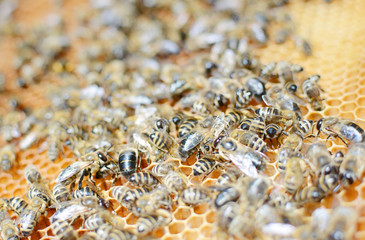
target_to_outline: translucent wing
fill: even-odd
[[[97,210],[93,209],[91,209],[88,207],[76,204],[75,204],[62,208],[55,212],[51,218],[51,222],[53,222],[57,220],[66,221],[72,219],[74,219],[79,216],[86,213],[90,214]]]
[[[183,151],[188,151],[194,148],[203,140],[204,136],[199,132],[195,132],[193,133],[188,135],[188,137],[186,139],[183,149]]]
[[[73,163],[63,170],[58,176],[56,180],[56,182],[62,182],[66,180],[75,175],[85,168],[92,164],[92,162],[83,161],[79,161],[74,163]]]
[[[296,227],[290,224],[280,223],[270,223],[263,226],[262,231],[267,234],[271,235],[286,236],[291,236],[294,232],[296,229]]]
[[[252,177],[257,177],[258,173],[258,172],[255,166],[252,161],[251,161],[240,154],[229,154],[230,157],[229,158],[245,175]]]

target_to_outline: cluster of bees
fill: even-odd
[[[332,210],[317,208],[308,219],[304,217],[306,204],[320,201],[326,197],[361,180],[365,169],[362,159],[365,153],[365,131],[354,121],[331,116],[314,121],[303,118],[303,109],[308,108],[318,112],[324,109],[322,90],[318,84],[320,75],[307,75],[302,66],[285,61],[263,64],[254,54],[255,48],[264,46],[269,40],[269,29],[272,23],[283,27],[275,33],[274,41],[279,44],[291,39],[308,56],[312,50],[310,44],[295,33],[292,21],[281,9],[288,1],[264,1],[260,3],[234,1],[230,4],[218,0],[205,2],[195,1],[130,1],[112,2],[93,1],[93,9],[80,15],[79,27],[75,38],[86,43],[78,55],[78,64],[60,58],[70,45],[69,37],[64,32],[62,19],[54,16],[47,26],[32,31],[18,48],[19,56],[15,62],[19,87],[26,87],[48,75],[61,79],[60,83],[47,91],[51,102],[50,107],[37,109],[24,108],[19,100],[11,99],[10,104],[12,111],[1,118],[1,136],[8,144],[0,149],[0,167],[6,172],[17,164],[16,152],[30,148],[41,142],[48,150],[49,162],[62,161],[64,148],[70,148],[77,159],[59,173],[56,179],[44,179],[35,166],[27,166],[24,175],[28,185],[27,200],[17,196],[0,201],[1,239],[15,239],[30,236],[42,215],[55,211],[49,220],[53,234],[59,239],[79,239],[78,233],[71,224],[80,217],[87,232],[80,239],[144,239],[157,229],[173,222],[172,210],[180,205],[194,206],[208,203],[217,215],[214,232],[221,239],[230,237],[243,238],[350,239],[356,230],[357,212],[350,207],[338,206]],[[139,218],[133,228],[126,228],[124,219],[116,214],[111,198]],[[347,152],[330,152],[319,136],[338,138],[348,147]],[[217,169],[221,174],[214,185],[197,184]],[[274,180],[268,176],[265,168],[276,160],[280,175]],[[191,59],[179,64],[173,62],[173,55],[186,52],[192,55]],[[194,161],[191,174],[186,175],[180,167]],[[18,215],[14,222],[9,214],[9,210]],[[34,73],[34,65],[41,70]]]

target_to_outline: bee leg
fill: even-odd
[[[83,178],[84,178],[86,174],[87,176],[87,169],[84,169],[80,177],[78,185],[78,189],[81,189],[82,187]]]

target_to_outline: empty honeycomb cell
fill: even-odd
[[[126,218],[126,223],[129,225],[133,225],[137,222],[138,218],[139,217],[134,216],[134,214],[130,213]]]
[[[357,99],[357,102],[359,106],[365,106],[365,97],[361,97]]]
[[[189,175],[190,175],[192,171],[191,167],[187,167],[185,166],[180,168],[183,173],[188,176]]]
[[[191,228],[200,228],[200,227],[203,223],[204,222],[204,218],[200,216],[193,216],[189,218],[187,222],[187,226]]]
[[[213,211],[209,211],[205,216],[206,221],[209,223],[214,223],[216,220],[216,213]]]
[[[341,196],[342,200],[347,201],[345,202],[350,202],[355,200],[357,198],[358,194],[358,193],[354,187],[352,185],[351,187],[342,192],[341,191]]]
[[[343,101],[349,102],[353,101],[357,99],[357,95],[352,93],[350,94],[349,94],[343,97]]]
[[[169,232],[171,234],[178,234],[184,231],[185,227],[185,223],[180,221],[176,221],[178,222],[174,222],[168,226]]]
[[[324,116],[319,112],[310,112],[307,117],[310,119],[314,120],[315,121],[316,121],[322,118]]]
[[[53,176],[57,173],[59,172],[59,168],[56,167],[56,166],[52,166],[54,167],[49,167],[51,168],[47,169],[47,175],[52,176]]]
[[[15,188],[15,184],[11,183],[6,185],[6,190],[10,192],[12,190]]]
[[[361,87],[359,87],[361,88],[357,90],[358,94],[363,95],[365,95],[365,87],[363,86]]]
[[[358,119],[360,119],[364,120],[365,118],[365,107],[359,107],[355,110],[355,114]]]
[[[1,177],[0,180],[0,184],[4,185],[5,187],[5,184],[10,180],[6,177]]]
[[[15,196],[20,196],[24,194],[24,189],[16,188],[14,191],[13,189]]]
[[[199,215],[203,214],[209,210],[209,204],[205,203],[201,204],[196,206],[195,205],[193,209],[194,213],[199,214]]]
[[[157,229],[151,234],[154,236],[160,239],[161,237],[165,235],[165,230],[161,227]]]
[[[204,179],[203,185],[207,187],[216,185],[217,180],[215,179],[206,179],[205,181]]]
[[[324,115],[329,116],[338,115],[340,111],[338,108],[330,108],[332,107],[328,108],[324,111]]]
[[[346,103],[342,105],[341,104],[340,109],[345,112],[346,111],[350,111],[355,109],[356,108],[356,104],[354,103]]]
[[[182,239],[187,240],[195,239],[199,236],[199,232],[197,231],[192,230],[188,229],[187,229],[183,232],[182,237]]]
[[[184,220],[188,218],[191,214],[191,212],[190,208],[186,207],[181,207],[179,208],[174,213],[174,215],[175,219],[180,220]]]
[[[338,115],[341,115],[339,116],[345,119],[354,119],[354,114],[351,112],[342,112]]]
[[[202,226],[201,231],[202,234],[206,237],[212,237],[213,229],[211,225],[205,224],[207,225]]]

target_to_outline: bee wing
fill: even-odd
[[[92,162],[82,161],[78,161],[73,163],[63,170],[58,176],[56,180],[56,182],[62,182],[75,175],[85,168],[92,164]]]
[[[284,236],[282,237],[286,236],[288,237],[292,235],[296,229],[296,227],[290,224],[282,223],[269,223],[264,226],[263,225],[262,231],[267,234],[271,235]]]
[[[85,213],[91,214],[96,210],[91,209],[88,207],[76,204],[72,204],[72,205],[60,209],[53,214],[51,218],[51,222],[53,222],[57,220],[65,221],[76,218],[77,217]]]
[[[237,154],[228,154],[229,159],[246,175],[252,177],[257,177],[258,173],[258,172],[255,166],[251,160],[244,157],[246,155],[239,152],[235,153]]]
[[[262,98],[265,104],[269,106],[272,106],[273,104],[273,99],[271,98],[267,95],[263,95]]]
[[[195,132],[187,137],[186,141],[183,148],[184,151],[188,151],[194,148],[203,140],[204,136],[199,132]]]

